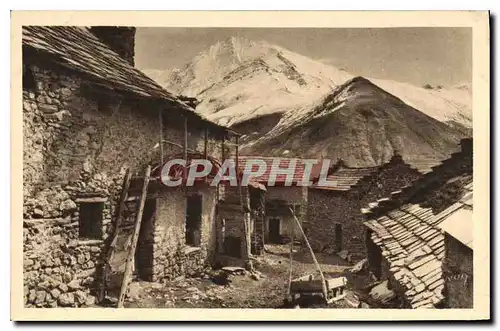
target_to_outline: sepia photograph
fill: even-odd
[[[59,19],[40,21],[24,12],[13,19],[13,70],[18,76],[13,87],[13,126],[18,126],[18,178],[12,217],[13,261],[19,274],[10,276],[19,284],[11,297],[18,307],[17,319],[69,307],[88,320],[119,311],[156,311],[166,320],[177,318],[169,308],[188,310],[229,311],[235,321],[246,311],[265,311],[268,318],[283,319],[323,312],[326,320],[348,311],[354,321],[369,317],[388,320],[387,312],[402,312],[406,319],[441,319],[438,314],[449,312],[446,319],[489,318],[489,51],[488,12],[436,12],[429,15],[428,25],[418,23],[418,13],[392,12],[393,26],[370,25],[364,18],[383,14],[338,12],[336,17],[353,18],[349,26],[280,25],[279,14],[249,15],[238,24],[216,26],[182,23],[165,26],[138,14],[127,24],[123,15],[105,25],[103,13],[72,22]],[[276,17],[274,26],[251,25],[255,21]],[[174,17],[159,11],[153,18]],[[235,22],[238,14],[225,14]]]

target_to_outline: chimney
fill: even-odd
[[[403,158],[399,150],[395,149],[394,148],[393,155],[389,162],[395,163],[399,162],[403,162]]]
[[[90,28],[90,30],[99,40],[105,44],[112,50],[119,55],[133,66],[135,65],[134,60],[135,35],[136,27],[103,26],[95,26]]]
[[[463,153],[472,154],[473,145],[473,141],[472,138],[463,138],[465,139],[461,139],[460,143],[461,147],[461,149]]]

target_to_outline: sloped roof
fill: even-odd
[[[407,202],[375,218],[364,223],[372,232],[371,238],[376,245],[380,246],[383,255],[390,265],[390,270],[398,282],[404,286],[406,290],[405,295],[409,301],[412,308],[431,308],[438,304],[444,298],[442,292],[444,285],[442,262],[445,252],[444,235],[438,226],[462,207],[457,208],[457,204],[463,207],[467,204],[460,201],[469,202],[472,194],[472,174],[455,176],[446,182],[438,190],[459,180],[463,185],[463,189],[458,201],[450,202],[448,208],[441,212],[435,213],[431,206],[427,207],[424,203]],[[428,195],[431,200],[433,195]]]
[[[60,64],[70,69],[83,73],[104,84],[114,89],[141,97],[162,100],[166,101],[173,107],[189,113],[198,118],[217,127],[225,128],[207,120],[196,114],[192,108],[173,95],[110,49],[85,27],[67,26],[24,26],[22,40],[23,46],[29,47],[37,51],[47,54],[55,59]]]
[[[379,170],[381,166],[377,166],[373,167],[355,168],[346,167],[342,167],[331,174],[327,176],[326,180],[330,185],[323,186],[315,185],[314,188],[316,189],[338,191],[347,191],[349,190],[364,178],[370,176]]]
[[[240,172],[243,172],[248,162],[253,160],[262,161],[266,164],[266,170],[262,175],[254,177],[255,180],[261,183],[268,183],[272,175],[276,174],[276,184],[284,184],[288,175],[278,173],[277,169],[272,167],[274,163],[279,164],[279,168],[288,168],[291,164],[295,163],[295,166],[293,170],[292,185],[302,182],[306,165],[305,160],[297,158],[282,158],[276,157],[254,156],[239,156],[238,161],[238,168]],[[317,179],[325,160],[314,160],[318,162],[312,166],[310,177],[309,179],[312,180]],[[258,171],[258,166],[253,164],[252,171]]]
[[[441,229],[458,240],[465,245],[472,249],[473,249],[473,221],[472,217],[473,203],[472,181],[464,188],[467,192],[460,200],[436,216],[437,219],[441,219],[443,221],[438,225]]]

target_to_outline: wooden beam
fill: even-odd
[[[226,161],[225,160],[225,138],[223,135],[221,143],[221,154],[222,162]]]
[[[185,189],[185,191],[186,197],[188,192],[187,185],[187,177],[188,169],[187,165],[188,159],[188,119],[186,115],[184,118],[184,158],[186,162],[186,164],[183,169],[183,177]]]
[[[120,291],[120,294],[117,305],[118,308],[122,308],[128,286],[131,278],[134,259],[141,225],[142,221],[142,217],[144,209],[147,193],[148,186],[150,177],[151,167],[152,166],[148,165],[145,175],[142,189],[141,196],[136,217],[134,231],[132,237],[131,245],[129,249],[126,263],[125,270]]]
[[[163,112],[161,108],[159,108],[159,138],[160,156],[160,166],[163,165],[164,159],[163,140]]]
[[[204,158],[207,159],[208,155],[208,130],[206,126],[205,125],[204,132]]]
[[[206,125],[204,128],[204,159],[207,160],[208,156],[208,129]],[[204,178],[204,182],[207,183],[208,181],[208,176],[205,176]]]
[[[289,298],[291,294],[292,279],[293,277],[293,252],[294,236],[294,232],[295,228],[293,222],[292,224],[291,231],[290,250],[290,267],[289,274],[288,293]]]

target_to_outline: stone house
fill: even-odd
[[[389,287],[400,297],[403,308],[441,308],[460,305],[470,306],[472,295],[472,281],[472,251],[456,244],[451,236],[445,235],[440,227],[443,223],[447,229],[452,221],[455,228],[461,227],[456,223],[470,219],[472,204],[472,139],[463,139],[461,143],[462,149],[421,177],[410,185],[391,193],[389,197],[380,199],[363,210],[368,220],[364,223],[367,228],[366,243],[368,254],[368,264],[370,272],[379,280],[388,280]],[[469,234],[460,238],[468,245],[472,242]]]
[[[449,308],[473,308],[473,235],[472,210],[473,206],[472,191],[472,181],[465,188],[466,194],[456,203],[445,210],[437,218],[445,218],[438,226],[444,231],[444,241],[445,255],[442,263],[444,283],[445,306]]]
[[[380,166],[359,168],[349,167],[341,159],[330,169],[327,178],[329,185],[324,186],[312,185],[308,191],[308,206],[307,215],[309,239],[314,250],[336,252],[345,251],[349,252],[348,258],[354,261],[367,257],[364,242],[365,230],[363,225],[364,217],[361,210],[368,202],[381,198],[419,178],[421,174],[404,161],[400,155],[395,154],[388,162]]]
[[[260,222],[256,223],[255,227],[255,231],[264,243],[270,243],[279,244],[284,243],[293,238],[300,241],[302,240],[301,232],[295,224],[294,214],[302,225],[305,220],[308,193],[307,186],[302,185],[303,178],[306,165],[304,160],[296,158],[281,158],[257,156],[240,156],[238,167],[242,172],[245,168],[247,161],[252,160],[257,160],[262,161],[267,165],[264,174],[251,178],[256,182],[264,186],[266,190],[264,203],[265,207],[264,214]],[[312,167],[310,177],[311,183],[318,178],[321,167],[323,163],[316,160],[316,164]],[[290,177],[290,182],[287,184],[287,177],[281,172],[272,168],[273,162],[277,162],[280,169],[292,169],[293,173]],[[274,184],[269,185],[271,178],[275,178]]]
[[[23,30],[23,161],[24,273],[25,305],[30,307],[83,306],[93,304],[96,281],[116,217],[118,201],[127,168],[137,177],[143,176],[147,165],[160,165],[171,156],[189,150],[223,159],[223,142],[230,139],[232,132],[201,117],[191,108],[133,67],[134,28],[118,28],[110,29],[70,27],[26,26]],[[158,185],[158,177],[152,176],[150,192],[146,204],[137,252],[143,256],[136,267],[139,276],[155,281],[193,272],[209,261],[210,253],[216,247],[214,225],[217,189],[201,184],[193,188],[166,188]],[[199,211],[194,217],[201,220],[198,243],[189,242],[186,235],[187,209]]]

